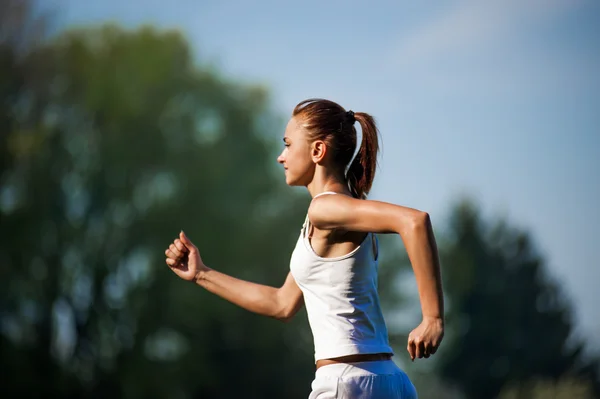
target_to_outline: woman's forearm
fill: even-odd
[[[409,229],[405,229],[403,240],[415,275],[420,299],[423,317],[444,318],[444,308],[440,266],[438,251],[430,219],[428,213],[423,213],[416,217],[413,226]]]
[[[195,282],[210,292],[228,301],[249,311],[262,315],[277,318],[284,318],[283,309],[278,303],[278,289],[273,287],[250,282],[235,278],[209,268],[206,269],[197,274]]]

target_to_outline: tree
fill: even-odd
[[[236,276],[273,285],[281,284],[288,269],[289,256],[307,205],[306,199],[285,188],[282,177],[274,175],[276,133],[282,126],[269,109],[266,90],[238,84],[195,62],[185,38],[176,32],[165,32],[146,27],[129,32],[113,25],[74,31],[32,44],[16,69],[17,47],[3,43],[1,63],[3,118],[2,152],[0,250],[2,281],[0,304],[3,391],[27,396],[54,395],[65,397],[173,397],[305,397],[313,374],[311,342],[303,316],[289,325],[250,314],[177,279],[164,264],[163,251],[182,228],[197,243],[207,264]]]
[[[584,344],[572,338],[571,308],[558,287],[546,274],[544,261],[535,248],[528,234],[508,225],[506,221],[491,223],[483,219],[473,202],[466,200],[454,208],[446,236],[452,239],[444,249],[442,258],[444,281],[449,307],[447,322],[453,328],[445,343],[438,366],[439,373],[449,382],[460,387],[470,398],[495,398],[505,385],[541,379],[553,381],[569,377],[590,382],[598,391],[597,360],[587,361],[582,356]]]
[[[547,398],[560,399],[593,399],[598,396],[594,396],[593,384],[588,380],[584,380],[566,377],[555,381],[534,380],[530,381],[525,384],[514,384],[514,386],[506,386],[502,391],[499,397],[501,399],[543,399]]]

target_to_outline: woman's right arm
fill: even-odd
[[[289,321],[303,305],[303,295],[290,272],[283,285],[279,288],[264,285],[238,279],[207,267],[202,261],[198,249],[187,237],[182,231],[179,239],[175,240],[165,252],[167,257],[166,262],[173,271],[184,280],[193,281],[210,292],[249,311],[283,321]]]
[[[288,321],[295,315],[302,305],[303,301],[302,293],[296,283],[291,273],[289,273],[283,286],[279,288],[264,285],[238,279],[217,271],[208,268],[200,272],[195,280],[198,285],[228,301],[245,309],[252,312],[270,317],[283,321]]]

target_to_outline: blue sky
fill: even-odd
[[[360,2],[306,0],[302,2],[263,1],[247,2],[238,1],[144,0],[88,2],[73,0],[50,0],[44,6],[54,7],[62,24],[80,24],[110,20],[132,25],[149,22],[166,27],[177,27],[186,32],[200,58],[218,65],[233,78],[268,85],[273,95],[273,107],[287,116],[295,104],[308,97],[324,97],[340,102],[345,108],[372,113],[378,120],[383,140],[383,154],[371,198],[416,207],[430,212],[433,221],[442,224],[453,201],[463,192],[478,199],[487,215],[509,217],[512,223],[533,233],[552,273],[562,284],[576,307],[579,332],[590,336],[596,350],[600,349],[600,296],[595,288],[600,282],[600,266],[594,251],[600,228],[600,3],[591,0],[385,1]]]

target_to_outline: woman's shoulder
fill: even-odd
[[[323,195],[314,198],[310,203],[307,214],[311,224],[316,227],[325,230],[334,228],[337,221],[345,219],[357,205],[356,202],[361,201],[342,193],[335,193],[337,194]]]

